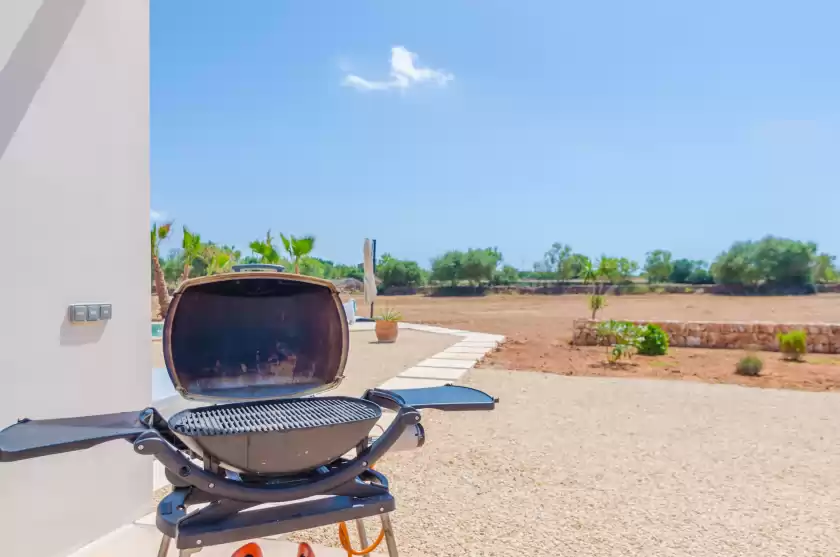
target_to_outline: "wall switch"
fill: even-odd
[[[112,306],[109,304],[104,304],[99,306],[99,320],[110,320],[112,317]]]
[[[87,307],[84,305],[71,305],[69,309],[68,315],[70,322],[83,322],[87,321]]]
[[[88,322],[100,320],[99,305],[87,305],[87,320]]]

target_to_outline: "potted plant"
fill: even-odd
[[[402,319],[401,313],[391,308],[385,308],[375,319],[375,332],[379,343],[392,343],[396,341],[398,334],[398,324]]]

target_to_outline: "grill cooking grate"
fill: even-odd
[[[170,420],[169,425],[176,432],[189,436],[224,435],[292,430],[328,426],[378,418],[378,408],[353,399],[337,399],[325,397],[253,403],[234,406],[200,408],[179,413]]]

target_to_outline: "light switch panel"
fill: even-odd
[[[68,307],[68,318],[70,322],[77,323],[94,322],[102,320],[110,320],[112,317],[112,304],[96,304],[74,304]]]

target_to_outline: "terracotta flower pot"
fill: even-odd
[[[398,321],[387,321],[377,320],[375,326],[375,331],[377,338],[380,343],[392,343],[396,341],[398,334]]]

